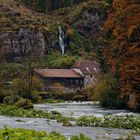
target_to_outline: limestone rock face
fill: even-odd
[[[74,25],[78,32],[85,36],[85,37],[90,38],[94,36],[95,37],[103,36],[103,27],[105,20],[103,17],[104,16],[101,12],[101,10],[94,8],[92,10],[88,11],[88,10],[83,13],[82,18],[75,22]]]
[[[22,61],[26,58],[32,56],[30,57],[35,57],[40,58],[38,57],[43,57],[46,52],[50,49],[56,47],[54,47],[58,41],[57,42],[57,37],[54,33],[49,30],[50,28],[51,20],[49,20],[49,17],[43,14],[37,13],[32,11],[21,5],[20,6],[15,4],[9,5],[5,5],[0,3],[0,50],[4,52],[6,60],[9,61]]]
[[[73,10],[71,10],[69,14],[68,13],[67,18],[70,24],[81,34],[87,38],[90,38],[88,39],[103,37],[104,33],[103,28],[108,12],[110,5],[104,1],[90,1],[85,3],[84,3],[78,6]]]
[[[46,43],[43,34],[39,29],[24,28],[20,28],[15,31],[9,32],[3,32],[0,34],[1,46],[2,52],[3,50],[6,55],[6,59],[10,61],[19,60],[28,56],[29,58],[30,54],[32,57],[40,57],[44,55],[47,48],[46,47]]]

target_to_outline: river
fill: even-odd
[[[49,111],[57,111],[61,113],[65,116],[70,117],[79,117],[85,115],[93,115],[99,117],[101,117],[108,114],[113,115],[125,115],[127,114],[132,115],[130,114],[135,115],[140,115],[140,114],[135,113],[125,110],[106,109],[102,107],[99,106],[98,102],[66,102],[62,103],[56,103],[52,104],[54,103],[48,104],[38,104],[33,106],[37,109],[38,109]]]
[[[116,139],[120,137],[124,137],[128,135],[131,131],[131,130],[118,129],[106,128],[86,127],[63,127],[61,123],[57,123],[55,120],[51,120],[36,118],[28,118],[10,117],[0,116],[0,128],[2,128],[6,126],[8,127],[17,128],[22,128],[33,129],[39,131],[44,131],[48,132],[55,131],[60,132],[68,138],[73,135],[77,135],[81,133],[85,134],[93,140],[112,140]],[[77,117],[84,115],[94,115],[98,117],[101,117],[106,114],[119,115],[133,114],[134,115],[140,115],[140,114],[133,113],[126,110],[111,110],[103,108],[101,108],[98,104],[91,102],[66,102],[64,103],[44,104],[37,104],[33,106],[37,109],[38,109],[50,111],[57,111],[61,112],[64,116],[68,116]],[[140,140],[140,136],[135,136],[136,140]]]

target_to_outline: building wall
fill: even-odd
[[[88,86],[96,84],[96,79],[94,75],[85,75],[84,78],[84,86]]]
[[[59,83],[66,87],[70,88],[74,88],[74,89],[78,88],[82,88],[84,85],[84,79],[82,78],[45,78],[45,84],[46,86],[50,86],[56,83]]]
[[[73,68],[74,72],[75,71],[84,77],[84,86],[89,86],[95,84],[96,84],[96,78],[94,74],[85,74],[85,76],[79,68]]]

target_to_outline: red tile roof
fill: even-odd
[[[76,68],[80,69],[83,74],[91,74],[99,72],[99,66],[97,62],[95,61],[89,61],[83,60],[85,61],[79,61],[73,66],[72,67],[72,68]]]
[[[41,76],[47,78],[47,77],[52,78],[50,77],[59,78],[78,78],[82,77],[80,74],[71,69],[35,69],[34,71]]]

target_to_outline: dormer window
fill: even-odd
[[[97,71],[96,67],[94,67],[94,71]]]

